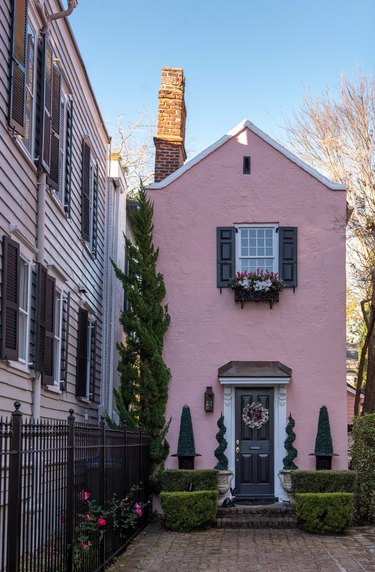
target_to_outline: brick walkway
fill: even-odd
[[[163,530],[157,522],[148,526],[134,541],[111,569],[111,572],[245,572],[261,571],[266,572],[308,572],[312,571],[327,572],[352,572],[375,571],[375,527],[352,528],[348,536],[331,536],[311,535],[296,529],[259,529],[255,530],[235,529],[211,529],[207,531],[188,533],[174,533]]]

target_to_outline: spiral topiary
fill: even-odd
[[[288,419],[288,423],[286,427],[286,432],[288,436],[284,442],[284,446],[288,454],[283,458],[283,466],[284,470],[295,470],[299,468],[294,462],[294,460],[297,456],[298,452],[293,446],[293,442],[295,441],[296,435],[293,430],[294,426],[295,426],[295,422],[290,413]]]
[[[214,468],[218,470],[228,470],[228,459],[224,452],[227,447],[227,442],[224,436],[226,432],[226,428],[224,424],[224,417],[222,413],[217,423],[219,430],[217,434],[216,433],[216,438],[219,444],[215,451],[215,457],[217,458],[218,462]]]

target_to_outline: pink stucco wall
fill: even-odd
[[[328,406],[335,453],[340,455],[333,460],[333,468],[347,468],[345,350],[345,242],[343,232],[336,227],[345,220],[345,192],[331,190],[252,132],[245,129],[164,188],[147,191],[154,202],[154,241],[160,248],[159,269],[164,275],[172,324],[165,338],[165,361],[171,370],[172,378],[166,415],[172,422],[168,436],[172,453],[176,452],[182,405],[188,404],[191,409],[197,452],[203,455],[196,459],[196,468],[214,467],[217,428],[216,423],[223,406],[223,388],[218,385],[217,369],[231,360],[272,360],[281,362],[293,370],[292,379],[287,389],[287,414],[291,411],[295,421],[297,463],[300,468],[314,468],[315,459],[309,455],[314,449],[319,410],[322,405]],[[246,303],[243,309],[235,303],[232,290],[223,288],[222,294],[216,286],[216,227],[243,222],[277,222],[281,226],[298,226],[298,286],[295,291],[286,288],[280,295],[280,301],[270,310],[268,304]],[[212,386],[215,393],[215,414],[204,413],[203,396],[206,386]],[[242,175],[242,159],[251,155],[252,175]],[[177,458],[169,458],[168,467],[177,467]]]

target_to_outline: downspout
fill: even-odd
[[[51,21],[59,19],[68,17],[78,5],[78,0],[68,0],[68,7],[66,10],[57,12],[46,16],[45,12],[44,7],[40,0],[35,0],[35,4],[38,14],[41,19],[43,25],[41,29],[42,33],[47,34],[49,33],[49,25]]]
[[[116,297],[116,287],[117,279],[111,264],[110,272],[111,270],[112,286],[111,298],[112,300],[111,309],[110,338],[111,342],[110,363],[109,388],[108,391],[108,406],[111,417],[113,414],[113,400],[114,378],[114,359],[115,347],[114,343],[115,339],[115,326],[116,320],[115,311],[117,307],[115,303]],[[115,186],[114,209],[114,215],[115,221],[113,236],[112,254],[114,262],[118,263],[118,239],[119,225],[120,211],[119,213],[120,205],[120,188]]]
[[[45,221],[46,215],[45,211],[46,195],[46,173],[39,172],[37,186],[38,187],[37,196],[38,200],[37,205],[37,247],[36,262],[39,263],[44,264],[45,247]],[[34,419],[40,418],[41,404],[41,374],[39,373],[35,378],[33,386],[32,411],[32,415]]]
[[[45,243],[46,195],[46,172],[39,172],[38,176],[37,187],[37,250],[36,259],[37,263],[45,264]],[[68,9],[52,14],[47,17],[45,13],[44,6],[39,0],[35,0],[35,6],[42,23],[41,33],[49,34],[49,22],[60,18],[64,18],[70,15],[78,3],[77,0],[68,0]],[[40,418],[41,406],[41,373],[35,377],[33,386],[32,405],[32,415],[34,419]]]

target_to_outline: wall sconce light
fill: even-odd
[[[207,412],[213,412],[214,410],[214,394],[211,386],[207,386],[206,389],[204,396],[204,410]]]

